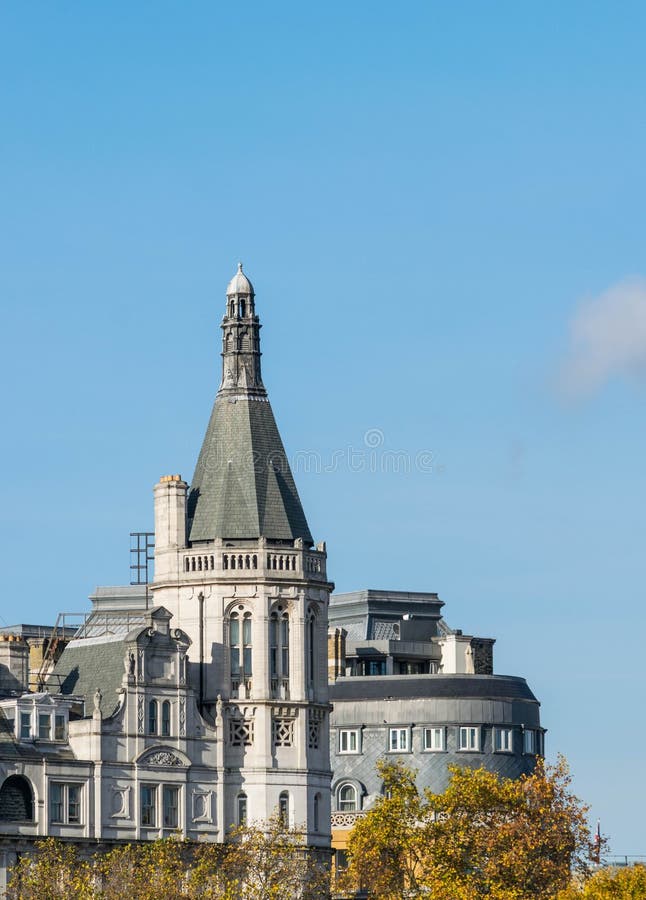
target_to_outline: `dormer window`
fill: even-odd
[[[29,740],[31,737],[31,713],[27,712],[20,712],[20,734],[19,736],[21,740]]]
[[[48,713],[38,713],[38,737],[42,740],[51,740],[51,715]]]

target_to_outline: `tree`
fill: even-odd
[[[642,900],[646,895],[646,867],[642,865],[636,865],[631,867],[602,869],[581,884],[572,886],[558,895],[558,900]]]
[[[349,875],[354,887],[362,887],[383,900],[424,898],[428,900],[524,900],[555,897],[569,883],[571,870],[585,870],[590,851],[590,836],[585,820],[585,809],[570,792],[570,775],[563,759],[554,767],[547,767],[538,759],[534,773],[516,780],[501,778],[486,770],[451,766],[448,790],[439,795],[427,790],[420,795],[415,784],[415,773],[400,764],[381,763],[379,767],[384,784],[384,796],[356,824],[349,841]]]
[[[12,871],[7,900],[122,900],[127,897],[131,900],[320,900],[329,895],[329,873],[326,861],[305,847],[302,833],[288,828],[277,817],[267,822],[250,825],[234,830],[227,844],[195,843],[174,838],[119,846],[109,852],[82,860],[73,846],[51,838],[36,843],[33,853],[23,856]]]

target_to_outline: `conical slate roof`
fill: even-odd
[[[252,304],[229,303],[222,323],[223,337],[223,375],[191,484],[188,502],[188,541],[193,542],[215,539],[256,539],[261,536],[271,540],[294,540],[301,537],[307,545],[313,542],[260,373],[259,322]]]
[[[215,402],[191,485],[188,504],[188,541],[202,541],[216,538],[237,539],[265,537],[269,539],[292,540],[300,537],[308,544],[312,539],[269,401],[255,398],[218,397]]]

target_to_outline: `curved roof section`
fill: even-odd
[[[483,675],[436,675],[370,676],[358,676],[341,678],[329,686],[330,702],[340,701],[406,699],[421,698],[458,698],[526,700],[539,703],[524,678],[513,676]]]
[[[238,263],[238,269],[236,273],[229,283],[226,292],[227,296],[238,294],[254,295],[254,290],[250,281],[244,273],[242,267],[242,263]]]

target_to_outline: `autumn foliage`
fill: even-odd
[[[445,793],[417,792],[414,772],[400,764],[380,763],[380,771],[384,784],[384,796],[356,824],[348,844],[350,862],[347,889],[362,888],[381,900],[480,900],[522,900],[555,898],[569,884],[572,871],[585,869],[590,852],[590,836],[585,820],[585,809],[570,792],[570,777],[563,759],[552,769],[539,760],[534,773],[517,780],[500,778],[484,769],[450,767],[450,783]]]
[[[329,896],[328,872],[324,862],[306,851],[297,832],[284,830],[279,820],[275,819],[266,824],[241,828],[232,833],[230,844],[196,843],[173,839],[123,846],[90,858],[81,858],[74,847],[51,838],[38,843],[34,854],[22,858],[12,872],[7,900],[168,900],[315,900]]]

